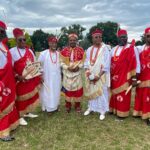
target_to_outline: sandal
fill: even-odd
[[[10,136],[5,136],[7,137],[0,138],[1,141],[6,142],[12,141],[16,139],[15,138]]]

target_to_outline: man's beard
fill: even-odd
[[[0,35],[0,41],[1,41],[6,38],[7,38],[7,34],[5,33],[1,34]]]
[[[119,38],[118,43],[118,45],[123,46],[125,46],[127,44],[127,40],[120,40]]]

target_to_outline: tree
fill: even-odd
[[[87,38],[88,37],[84,37],[83,40],[80,41],[79,44],[84,50],[87,50],[88,48],[89,46],[90,48],[91,44]]]
[[[48,36],[52,35],[54,34],[50,34],[46,33],[40,29],[35,31],[34,31],[33,35],[31,37],[35,51],[43,51],[43,50],[48,48],[48,40],[47,42]]]
[[[143,45],[145,43],[145,39],[143,35],[142,34],[141,39],[142,40],[136,41],[136,46]]]
[[[36,44],[34,46],[35,51],[39,52],[43,49],[42,48],[40,41],[36,41]]]
[[[26,42],[27,46],[31,47],[29,48],[33,47],[33,45],[30,35],[26,32],[25,33]]]
[[[109,45],[113,46],[117,45],[118,41],[117,43],[117,38],[116,34],[118,29],[119,28],[118,23],[107,21],[109,22],[106,22],[102,23],[104,22],[97,23],[97,25],[91,27],[89,31],[89,33],[87,33],[87,38],[88,38],[90,42],[92,42],[92,38],[91,33],[97,28],[102,30],[103,32],[103,42],[107,44],[111,44]]]
[[[72,33],[76,33],[78,36],[78,40],[82,40],[83,38],[83,31],[84,31],[87,29],[78,24],[74,24],[72,25],[71,25],[67,27],[63,27],[61,28],[61,32],[58,44],[58,46],[62,48],[63,47],[67,45],[68,41],[68,34]]]
[[[16,40],[14,38],[10,38],[8,41],[8,45],[10,49],[11,48],[16,46]]]

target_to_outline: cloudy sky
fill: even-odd
[[[53,32],[54,33],[58,33],[61,27],[70,25],[76,23],[80,24],[87,28],[87,33],[89,28],[99,22],[103,22],[110,21],[118,22],[122,28],[127,29],[129,34],[129,39],[134,38],[139,40],[143,32],[146,27],[150,26],[150,0],[0,0],[0,20],[6,21],[8,25],[8,35],[11,36],[12,29],[15,27],[25,28],[30,34],[35,30],[40,28],[49,33]]]

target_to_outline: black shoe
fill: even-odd
[[[117,121],[121,122],[124,121],[125,118],[123,117],[116,116],[118,117],[114,120]]]
[[[114,113],[109,111],[108,114],[110,115],[114,115],[112,114]]]
[[[1,141],[6,142],[12,141],[16,139],[15,138],[10,136],[7,136],[3,138],[0,138]]]
[[[71,109],[70,108],[66,108],[66,112],[69,113],[71,112]]]
[[[77,107],[76,109],[75,107],[75,111],[78,113],[82,113],[82,111],[81,107]]]
[[[150,119],[147,119],[147,125],[150,126]]]

